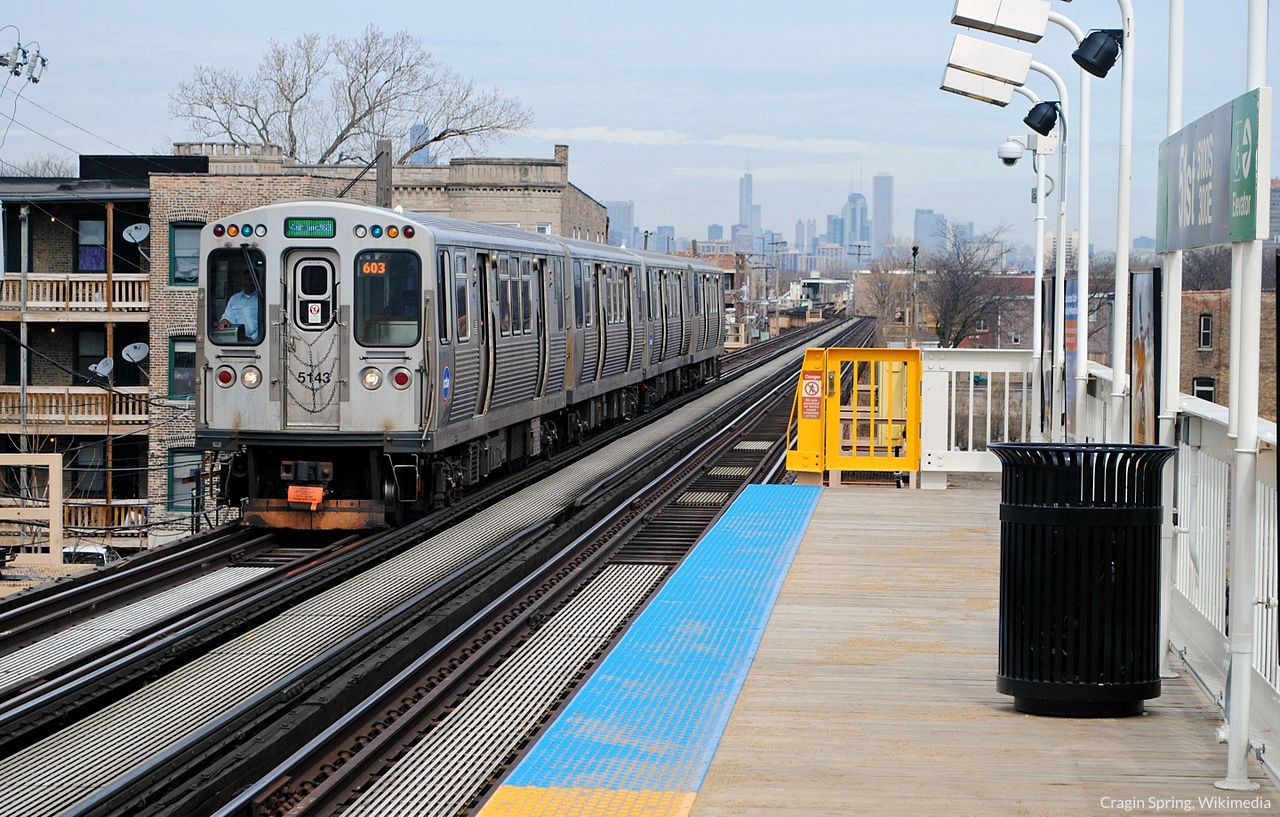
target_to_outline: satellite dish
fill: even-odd
[[[92,364],[88,367],[90,372],[101,377],[108,377],[114,368],[114,363],[113,359],[109,357],[105,357],[96,364]]]
[[[143,221],[129,226],[123,230],[122,234],[125,239],[131,243],[139,244],[149,236],[150,230],[149,225]]]
[[[130,363],[139,363],[144,360],[149,356],[149,347],[146,343],[136,342],[128,345],[124,347],[121,353],[123,358]]]

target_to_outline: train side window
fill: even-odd
[[[583,285],[585,304],[585,325],[589,327],[593,326],[594,320],[594,316],[597,306],[594,296],[595,280],[595,266],[593,262],[587,262],[584,272],[583,281]]]
[[[520,297],[522,307],[521,314],[521,328],[524,333],[529,333],[531,328],[531,316],[533,307],[531,296],[531,261],[524,258],[521,262]]]
[[[450,312],[448,304],[450,289],[450,276],[451,268],[449,251],[438,251],[437,268],[437,285],[436,290],[438,333],[440,342],[447,345],[450,341]]]
[[[462,342],[470,339],[469,307],[468,290],[467,259],[465,255],[456,254],[453,259],[454,273],[453,306],[456,325],[457,341]]]
[[[415,252],[397,250],[393,251],[380,250],[360,252],[355,260],[354,316],[355,338],[358,344],[368,347],[400,347],[416,345],[420,336],[422,315],[422,289],[421,260]]]
[[[511,331],[511,296],[508,266],[508,259],[501,256],[498,260],[498,267],[497,282],[499,313],[499,328],[501,336],[508,336]]]
[[[581,329],[584,324],[584,300],[583,277],[582,266],[580,260],[573,260],[572,265],[573,290],[575,327]]]
[[[255,345],[261,342],[265,323],[265,310],[262,288],[265,278],[265,256],[260,249],[249,248],[245,249],[216,249],[209,254],[207,262],[207,292],[209,339],[213,344],[226,346]]]
[[[562,259],[552,259],[552,296],[556,302],[557,328],[562,333],[565,329],[565,319],[563,263]]]

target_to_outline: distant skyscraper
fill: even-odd
[[[954,235],[958,241],[970,242],[974,240],[975,234],[974,224],[971,222],[960,223],[956,222],[951,225]]]
[[[711,224],[708,228],[708,241],[719,241],[723,240],[724,234],[724,229],[722,225],[718,224]]]
[[[749,222],[753,235],[757,235],[761,233],[762,229],[762,221],[761,206],[758,204],[753,204],[751,208],[751,221]]]
[[[841,217],[844,222],[844,236],[842,241],[847,255],[852,255],[859,262],[870,253],[870,224],[868,218],[866,199],[862,194],[854,192],[850,194],[842,210]]]
[[[795,227],[795,238],[793,248],[804,251],[803,250],[806,245],[805,238],[805,224],[803,220],[797,220]]]
[[[410,155],[406,163],[410,165],[419,166],[432,164],[429,151],[429,147],[423,147]],[[417,144],[424,143],[429,137],[429,132],[427,128],[424,124],[415,124],[410,127],[409,136],[411,144]]]
[[[634,201],[606,201],[605,205],[607,210],[608,226],[608,243],[614,246],[634,246],[630,243],[634,228]]]
[[[665,253],[674,250],[675,229],[674,226],[664,225],[660,225],[655,228],[654,233],[650,241],[650,249],[659,252]]]
[[[810,219],[806,222],[805,241],[800,249],[804,252],[812,254],[816,250],[817,236],[817,223],[815,219]]]
[[[751,232],[749,226],[744,224],[736,224],[731,227],[731,238],[733,249],[737,252],[749,253],[753,251],[753,244]]]
[[[931,209],[916,209],[914,220],[914,243],[920,247],[922,252],[930,252],[937,253],[945,247],[947,237],[946,232],[947,223],[944,214],[936,213]]]
[[[894,177],[884,172],[873,176],[872,221],[871,249],[873,257],[879,258],[892,243],[894,232],[893,218],[894,200]]]
[[[840,216],[832,215],[827,215],[827,222],[826,243],[843,245],[845,232],[844,221]]]
[[[753,223],[753,181],[750,173],[746,173],[740,178],[739,197],[739,211],[738,224],[745,225],[750,228]]]

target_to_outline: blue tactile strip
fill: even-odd
[[[504,783],[509,787],[559,788],[696,792],[701,785],[763,634],[775,600],[821,492],[819,487],[754,485],[747,488],[685,560],[566,709]]]

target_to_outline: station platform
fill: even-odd
[[[1092,815],[1182,812],[1204,815],[1272,814],[1280,810],[1280,793],[1255,763],[1256,793],[1222,792],[1211,785],[1225,772],[1225,749],[1213,739],[1219,711],[1186,673],[1168,681],[1142,717],[1098,720],[1043,718],[1020,714],[995,688],[999,551],[998,488],[993,484],[942,492],[870,487],[753,486],[743,493],[675,573],[564,710],[481,809],[482,817],[595,815],[812,817],[816,815]]]

